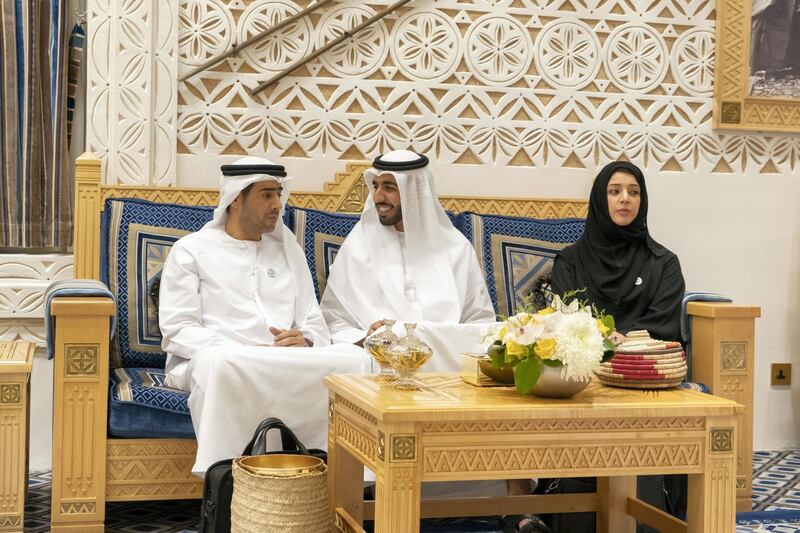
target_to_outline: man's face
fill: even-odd
[[[281,195],[283,188],[278,182],[270,180],[256,183],[252,186],[247,194],[241,193],[232,204],[235,213],[238,214],[240,227],[249,233],[256,235],[272,232],[275,228],[281,211]]]
[[[390,174],[381,174],[373,179],[374,192],[373,197],[381,224],[385,226],[395,226],[397,230],[402,230],[402,214],[400,193],[394,176]]]

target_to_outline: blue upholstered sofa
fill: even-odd
[[[163,263],[173,243],[183,235],[199,229],[211,219],[213,208],[156,203],[135,199],[111,199],[106,201],[102,219],[103,237],[101,244],[101,278],[116,296],[118,329],[111,343],[111,360],[109,418],[109,434],[118,437],[159,437],[194,438],[187,403],[188,394],[166,387],[164,383],[164,356],[160,348],[161,337],[158,326],[156,290]],[[485,273],[491,298],[498,314],[508,314],[529,293],[540,276],[550,271],[553,257],[559,250],[579,237],[583,229],[583,219],[541,220],[489,215],[466,212],[451,216],[454,224],[474,245]],[[318,299],[324,290],[331,263],[346,236],[359,219],[358,214],[343,214],[288,206],[283,220],[295,233],[305,251]]]
[[[55,366],[53,530],[82,523],[90,530],[103,522],[105,501],[198,497],[199,481],[189,475],[195,446],[186,393],[166,387],[157,313],[157,287],[162,266],[173,243],[185,234],[198,230],[211,218],[216,198],[214,191],[166,190],[100,186],[98,162],[90,155],[78,160],[75,261],[76,276],[102,280],[115,296],[116,306],[101,297],[54,298],[49,312],[56,318],[54,345]],[[582,234],[584,222],[578,216],[554,218],[558,214],[549,208],[546,219],[465,212],[449,213],[454,224],[473,244],[485,274],[490,295],[498,314],[509,314],[532,289],[540,277],[549,272],[555,254]],[[714,392],[732,397],[745,405],[752,406],[752,336],[754,307],[690,304],[697,335],[693,368],[696,380],[705,382]],[[355,165],[325,193],[294,193],[291,202],[305,207],[287,207],[284,219],[305,251],[318,298],[323,293],[329,269],[343,240],[358,220],[359,203],[352,201],[352,191],[365,191],[360,175],[364,166]],[[749,499],[750,476],[742,477],[740,499]],[[741,391],[725,388],[733,375],[744,385]],[[115,313],[117,329],[109,341],[108,318]],[[74,366],[94,352],[94,367]],[[449,203],[443,199],[445,206],[470,205],[468,199]],[[321,204],[334,210],[313,209],[307,206]],[[752,412],[742,428],[750,431]],[[83,489],[78,479],[91,480]],[[334,212],[345,205],[350,213]],[[515,210],[526,201],[515,200]]]

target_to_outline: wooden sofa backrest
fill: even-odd
[[[214,206],[219,202],[217,189],[145,187],[140,186],[106,185],[101,183],[101,163],[95,154],[88,152],[77,159],[76,166],[76,190],[74,256],[75,278],[99,279],[100,257],[100,216],[107,198],[135,198],[159,202],[189,205]],[[464,196],[440,196],[440,200],[445,209],[457,213],[468,211],[484,214],[494,214],[545,219],[572,218],[585,218],[588,208],[587,200],[569,199],[469,197]],[[371,166],[368,162],[358,163],[348,163],[345,172],[337,173],[332,182],[326,182],[321,192],[295,191],[291,193],[289,203],[297,207],[347,213],[360,213],[367,195],[367,187],[363,179],[363,172]]]

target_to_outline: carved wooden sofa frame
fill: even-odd
[[[197,444],[191,439],[128,439],[107,437],[109,354],[109,318],[115,307],[108,297],[66,297],[54,299],[49,312],[57,319],[55,332],[52,497],[52,531],[103,531],[106,502],[200,498],[203,483],[190,473]],[[754,319],[761,314],[758,307],[727,304],[692,302],[688,308],[692,318],[693,379],[709,386],[712,392],[747,406],[739,424],[737,496],[739,510],[749,510],[751,493],[754,350]],[[135,198],[191,205],[217,205],[217,190],[112,186],[101,184],[100,160],[88,152],[77,160],[75,218],[74,269],[76,278],[100,279],[100,215],[107,198]],[[558,199],[480,198],[445,196],[440,199],[447,210],[541,218],[585,217],[587,201]],[[368,189],[360,176],[367,164],[351,164],[320,192],[292,192],[290,202],[293,206],[351,213],[360,212]],[[511,507],[491,498],[469,503],[469,515],[508,513],[531,497],[515,497],[519,503]],[[457,499],[439,503],[423,502],[423,516],[451,516],[463,508]],[[574,503],[590,509],[595,500],[578,494]],[[542,499],[536,509],[559,511],[565,504],[551,505]],[[365,504],[365,519],[372,514],[372,505]]]

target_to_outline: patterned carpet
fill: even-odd
[[[754,457],[754,481],[753,486],[754,512],[737,514],[737,533],[800,533],[800,449],[783,451],[755,452]],[[173,532],[194,533],[198,525],[199,502],[195,500],[133,503],[108,503],[106,514],[106,531],[110,533],[160,533]],[[29,484],[30,488],[26,505],[25,531],[29,533],[44,533],[49,531],[50,502],[50,472],[31,473]],[[496,519],[467,520],[461,519],[448,521],[423,521],[422,533],[501,533]]]

